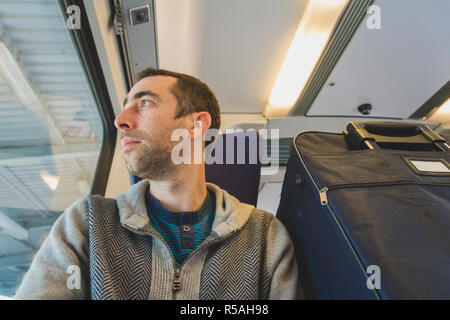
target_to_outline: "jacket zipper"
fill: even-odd
[[[392,186],[397,185],[405,185],[409,184],[416,185],[439,186],[450,186],[450,184],[446,183],[436,183],[428,182],[430,183],[420,182],[409,181],[399,180],[401,181],[381,182],[365,183],[343,184],[330,185],[319,190],[320,201],[322,206],[328,205],[328,201],[327,192],[338,189],[349,188],[374,187]]]
[[[188,256],[183,262],[180,267],[175,269],[174,279],[173,281],[174,294],[173,296],[175,300],[176,294],[177,292],[181,290],[182,284],[181,278],[180,277],[180,273],[183,267],[188,260],[195,254],[201,250],[211,245],[225,240],[234,234],[236,232],[232,232],[232,233],[228,235],[225,237],[220,238],[212,239],[201,244],[198,248],[191,252]]]
[[[145,230],[142,228],[133,228],[123,224],[124,227],[129,230],[133,232],[135,232],[139,234],[144,235],[155,237],[162,241],[162,242],[166,247],[171,257],[172,263],[174,270],[173,288],[172,286],[173,294],[173,298],[177,291],[181,290],[181,282],[179,278],[180,274],[180,269],[176,268],[175,261],[175,259],[172,252],[170,248],[166,242],[163,237],[156,233],[149,232]]]
[[[184,265],[188,260],[192,256],[199,251],[211,245],[225,240],[235,234],[235,231],[225,237],[220,238],[212,239],[206,242],[205,242],[192,252],[188,256],[178,269],[177,267],[176,269],[175,260],[170,248],[163,238],[159,234],[155,233],[149,232],[141,228],[138,229],[130,227],[124,224],[123,225],[125,228],[131,231],[136,232],[142,235],[154,236],[161,240],[167,248],[171,256],[174,270],[173,287],[172,285],[173,297],[174,301],[176,298],[176,294],[181,290],[182,286],[182,282],[180,276],[181,271]]]
[[[173,288],[173,292],[175,296],[175,293],[181,290],[181,284],[180,273],[180,269],[176,268],[174,273]],[[176,297],[174,296],[173,296],[174,298]]]

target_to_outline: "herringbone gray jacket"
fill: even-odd
[[[149,186],[149,180],[143,180],[115,198],[110,200],[101,196],[88,196],[77,201],[60,216],[35,257],[16,294],[16,299],[295,299],[297,292],[297,267],[292,244],[284,226],[271,214],[239,201],[216,185],[208,183],[207,188],[214,191],[216,196],[216,212],[210,236],[188,257],[179,270],[175,268],[174,260],[169,248],[150,223],[144,198]]]

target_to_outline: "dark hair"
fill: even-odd
[[[150,67],[143,70],[137,74],[137,82],[144,78],[159,75],[175,77],[178,81],[170,88],[171,92],[175,97],[177,101],[177,112],[174,118],[178,118],[197,112],[205,111],[209,113],[211,117],[211,128],[220,129],[220,110],[218,102],[214,94],[207,84],[194,77],[184,74],[161,69],[155,69]]]

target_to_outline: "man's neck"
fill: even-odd
[[[162,181],[150,180],[149,192],[167,209],[174,212],[179,212],[196,211],[200,209],[206,197],[207,193],[204,166],[198,165],[191,165],[188,170],[183,170],[183,174],[179,175],[168,180]]]

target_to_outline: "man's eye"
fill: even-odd
[[[140,107],[147,107],[151,105],[152,103],[151,101],[147,100],[142,100],[140,103]]]

